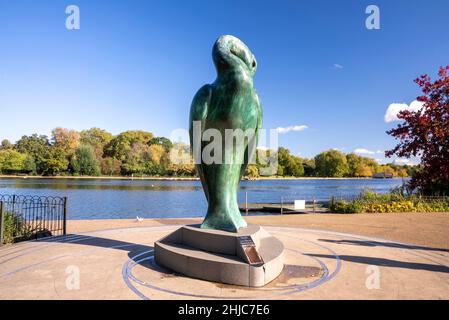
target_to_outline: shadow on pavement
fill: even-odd
[[[449,249],[439,248],[426,247],[422,246],[414,245],[403,244],[391,242],[385,242],[357,240],[337,240],[323,239],[319,239],[319,241],[327,242],[329,243],[344,244],[364,246],[373,247],[378,246],[405,249],[417,250],[434,251],[449,252]]]
[[[400,261],[382,258],[360,256],[344,255],[338,255],[337,257],[342,260],[352,262],[385,267],[389,267],[409,269],[416,270],[423,270],[435,272],[449,273],[449,267],[444,265],[409,262]],[[335,259],[336,257],[333,255],[315,254],[311,253],[307,253],[307,255],[319,258],[331,258]]]
[[[145,252],[154,250],[154,247],[146,245],[133,243],[117,240],[106,238],[84,235],[70,234],[65,237],[58,237],[57,243],[82,245],[96,247],[109,249],[126,251],[129,258],[137,262],[134,257]],[[52,239],[50,240],[52,241],[40,240],[40,242],[57,242]],[[143,262],[139,264],[149,267],[148,263]]]

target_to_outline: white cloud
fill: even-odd
[[[398,117],[397,116],[399,112],[404,110],[408,110],[412,112],[415,112],[421,109],[424,104],[425,103],[415,100],[414,101],[409,104],[411,105],[408,105],[404,103],[393,103],[389,105],[385,114],[384,119],[386,123],[392,122],[395,121],[399,121]]]
[[[398,164],[405,164],[411,162],[409,161],[411,160],[407,159],[398,158],[394,160],[393,163]]]
[[[393,162],[394,164],[401,165],[407,165],[412,166],[417,165],[414,162],[409,159],[403,158],[396,158]]]
[[[344,67],[340,64],[335,63],[333,66],[333,68],[338,70],[342,70]]]
[[[303,131],[309,128],[308,127],[307,125],[294,125],[296,126],[280,127],[276,128],[277,132],[280,134],[285,134],[289,132],[294,131],[298,132],[299,131]]]
[[[365,148],[358,148],[353,151],[353,152],[357,154],[367,154],[372,155],[377,154],[381,154],[384,152],[380,150],[374,151],[369,150]]]

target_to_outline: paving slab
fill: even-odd
[[[280,276],[261,289],[227,285],[184,277],[157,266],[154,261],[154,242],[176,230],[180,226],[155,224],[130,228],[124,227],[78,233],[66,236],[0,247],[0,299],[241,299],[449,299],[449,250],[345,233],[294,227],[263,226],[268,232],[282,241],[285,247],[285,267]]]

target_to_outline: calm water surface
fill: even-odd
[[[10,179],[0,178],[0,194],[42,195],[51,196],[68,196],[68,219],[93,219],[134,218],[138,216],[149,218],[187,217],[196,217],[203,216],[207,208],[207,203],[199,181],[126,180],[76,179],[33,179],[16,178]],[[287,200],[299,199],[307,199],[328,200],[333,196],[349,196],[359,194],[364,188],[368,188],[376,192],[385,193],[402,184],[403,179],[354,179],[332,180],[272,180],[242,181],[239,194],[239,201],[244,202],[246,191],[248,195],[248,203],[279,203],[282,196]]]

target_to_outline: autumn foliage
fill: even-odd
[[[398,114],[398,118],[405,121],[395,128],[386,132],[399,140],[399,144],[394,148],[386,152],[387,157],[394,155],[401,157],[407,157],[416,156],[421,157],[421,170],[418,170],[412,177],[410,184],[412,188],[425,194],[442,195],[449,195],[449,74],[449,66],[439,68],[438,79],[434,83],[428,75],[423,75],[414,81],[421,87],[423,94],[416,99],[424,103],[423,107],[419,110],[415,112],[407,110],[402,111]]]

